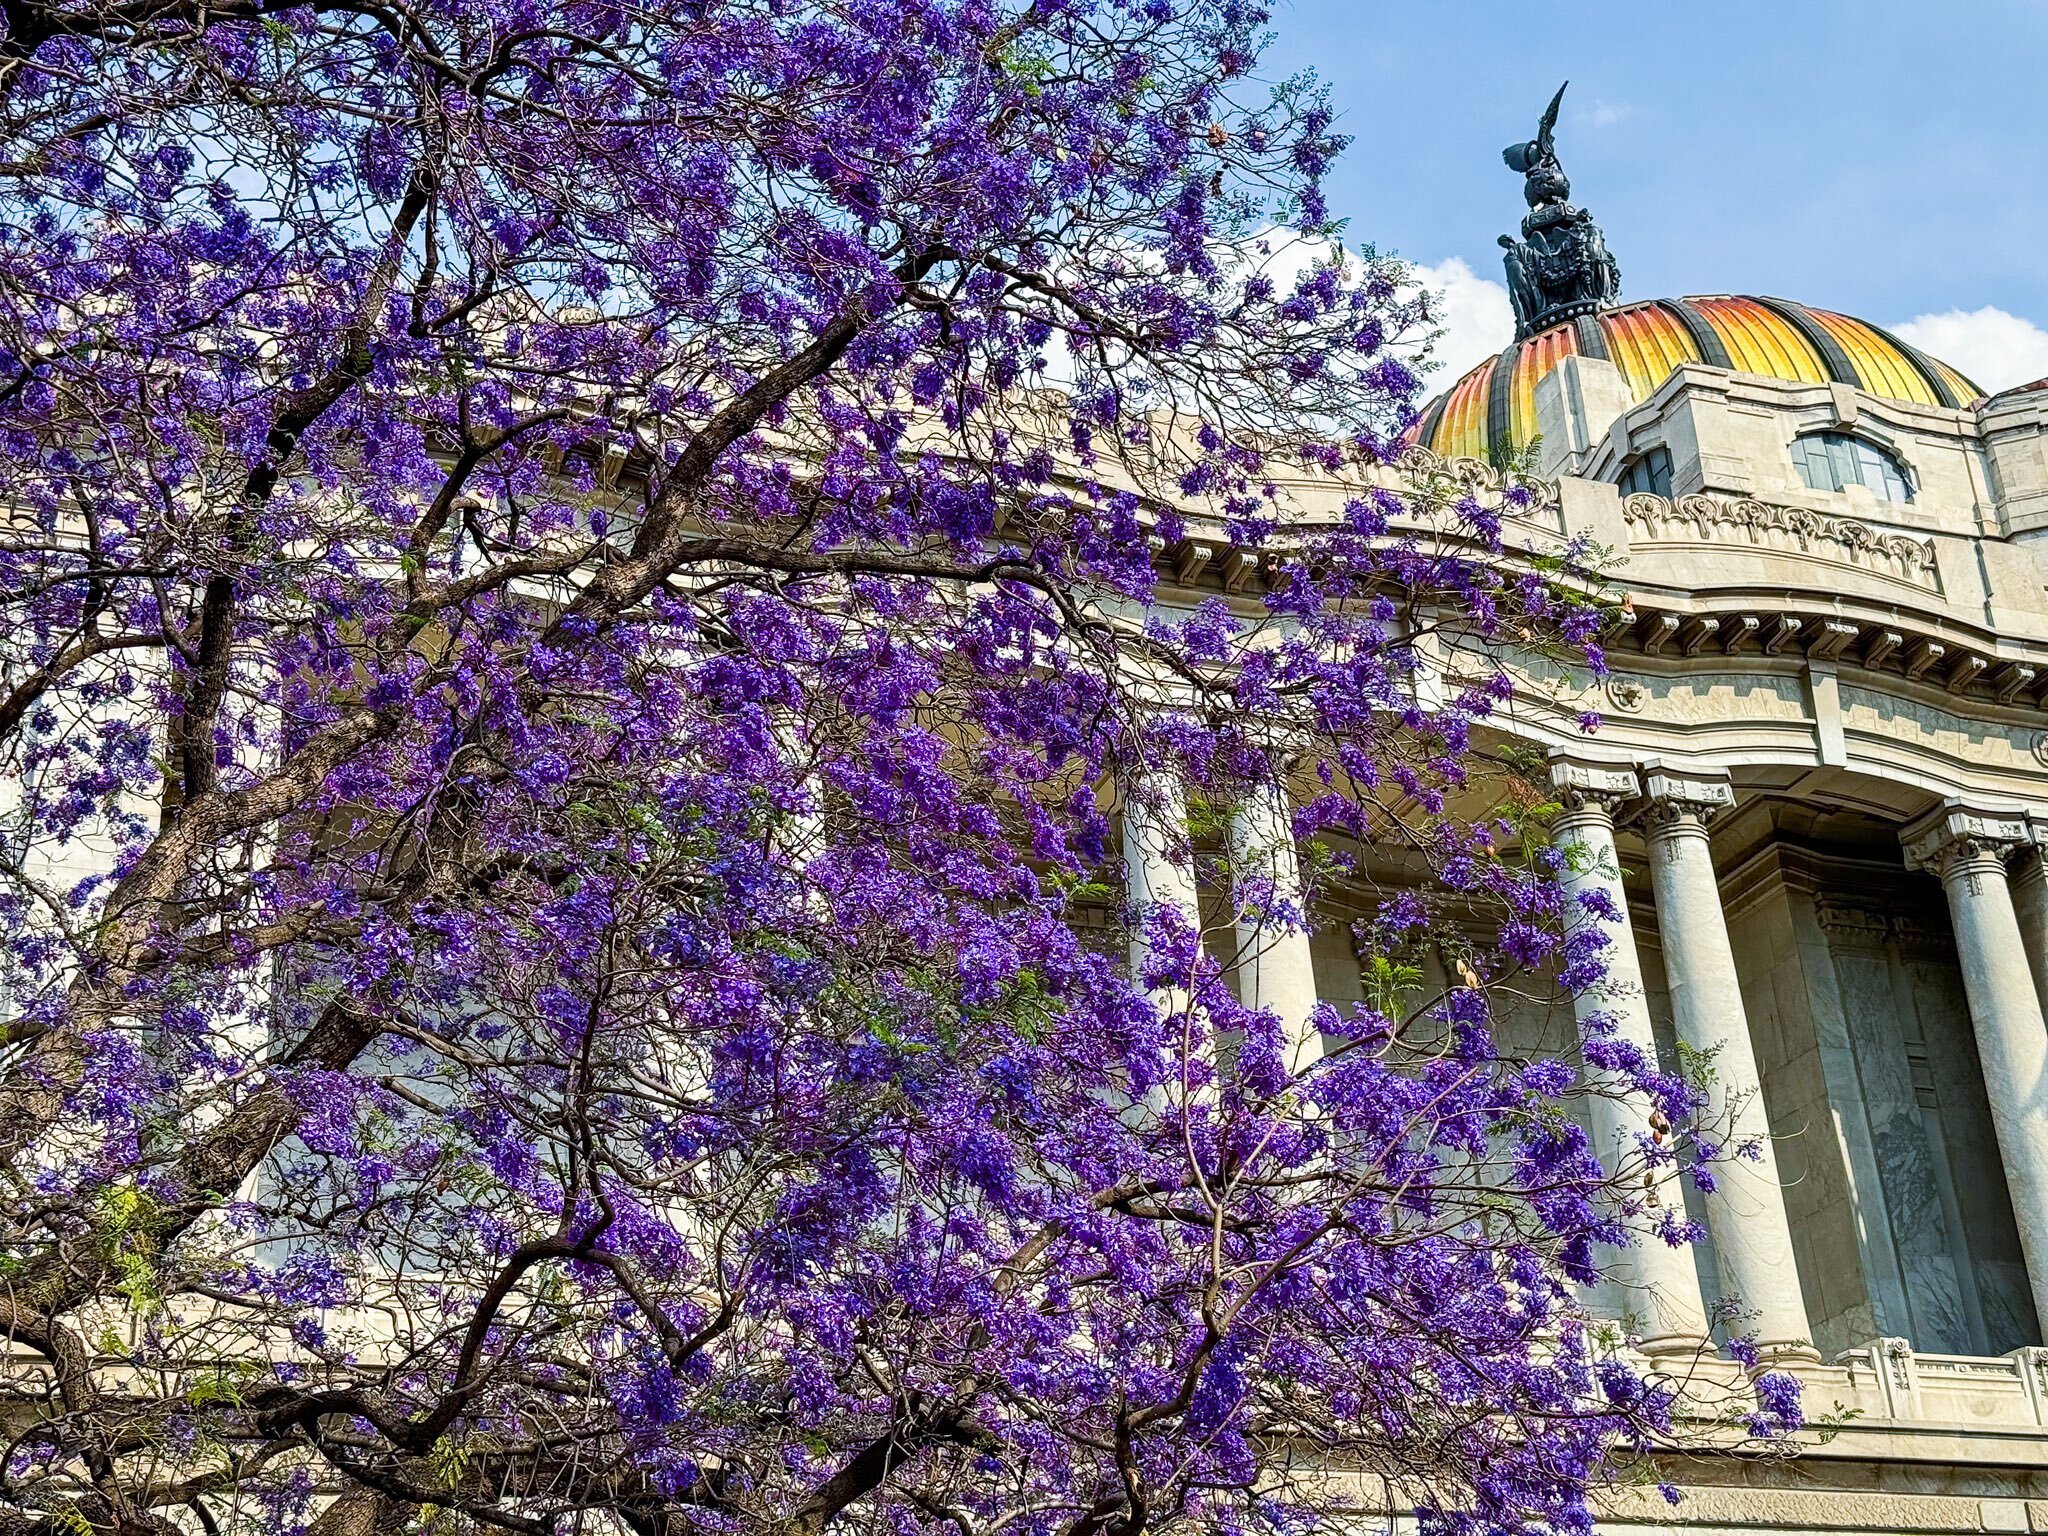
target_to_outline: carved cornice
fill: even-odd
[[[1631,542],[1652,543],[1676,539],[1692,542],[1747,543],[1769,550],[1804,554],[1869,571],[1931,590],[1940,589],[1934,541],[1897,533],[1881,533],[1862,522],[1747,498],[1726,500],[1702,494],[1688,494],[1672,498],[1641,492],[1628,495],[1623,502],[1624,521],[1643,536]]]
[[[2027,662],[1994,653],[1988,636],[1977,651],[1947,632],[1915,632],[1912,620],[1895,614],[1882,620],[1826,611],[1817,599],[1776,610],[1751,606],[1674,610],[1649,606],[1637,595],[1609,647],[1617,653],[1633,650],[1662,661],[1709,661],[1738,657],[1816,662],[1868,672],[2011,708],[2040,709],[2048,700],[2048,687],[2041,683],[2048,661]],[[2028,739],[2027,747],[2048,767],[2048,734]],[[1616,712],[1632,712],[1640,697],[1631,690]]]
[[[1397,489],[1454,500],[1468,495],[1491,506],[1504,519],[1531,522],[1547,536],[1559,533],[1560,495],[1557,481],[1498,469],[1475,457],[1444,458],[1419,445],[1410,445],[1382,469],[1391,469],[1406,485]],[[1170,542],[1155,533],[1152,537],[1153,564],[1162,577],[1187,589],[1214,585],[1231,594],[1270,591],[1305,552],[1300,542],[1268,541],[1254,548],[1233,544],[1222,525],[1209,523],[1191,527],[1185,536]],[[1290,481],[1277,472],[1271,477],[1296,489],[1326,492],[1342,485],[1316,476]]]

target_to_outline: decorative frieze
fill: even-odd
[[[1421,445],[1409,445],[1396,459],[1393,467],[1406,476],[1427,485],[1434,482],[1474,496],[1498,497],[1512,491],[1524,494],[1527,511],[1555,511],[1559,505],[1559,489],[1556,481],[1510,471],[1504,473],[1480,458],[1468,457],[1443,458]]]
[[[1815,916],[1833,951],[1878,952],[1890,947],[1906,958],[1932,956],[1953,958],[1953,941],[1945,925],[1931,925],[1915,913],[1883,910],[1833,892],[1815,897]]]
[[[1955,945],[1952,934],[1946,924],[1931,923],[1910,915],[1897,915],[1892,920],[1892,939],[1901,957],[1908,960],[1931,958],[1953,963]]]
[[[1729,500],[1693,493],[1670,498],[1640,491],[1624,498],[1623,517],[1640,542],[1737,542],[1829,560],[1930,589],[1939,589],[1934,541],[1905,534],[1879,532],[1863,522],[1745,498]]]

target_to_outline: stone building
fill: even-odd
[[[1417,433],[1426,452],[1483,460],[1535,438],[1545,485],[1535,516],[1594,536],[1625,559],[1615,573],[1636,614],[1603,690],[1606,725],[1590,743],[1555,747],[1552,768],[1577,836],[1618,850],[1646,1023],[1661,1042],[1721,1043],[1720,1070],[1766,1119],[1774,1156],[1694,1209],[1711,1233],[1693,1260],[1633,1277],[1659,1297],[1657,1325],[1674,1335],[1698,1328],[1701,1298],[1738,1291],[1805,1381],[1811,1410],[1852,1409],[1838,1433],[1791,1464],[1685,1466],[1694,1494],[1674,1513],[1647,1503],[1628,1512],[1653,1529],[2048,1530],[2048,1035],[2040,999],[2048,993],[2048,713],[2048,381],[1985,398],[1957,373],[1867,323],[1779,300],[1712,297],[1611,307],[1540,331],[1464,377],[1430,410]]]
[[[1692,1208],[1711,1235],[1698,1249],[1635,1252],[1622,1275],[1647,1352],[1686,1352],[1709,1327],[1702,1305],[1729,1291],[1746,1300],[1763,1344],[1805,1380],[1809,1413],[1837,1420],[1789,1462],[1698,1456],[1667,1471],[1691,1493],[1675,1510],[1649,1491],[1614,1504],[1615,1531],[2048,1531],[2048,991],[2048,379],[1987,397],[1957,371],[1863,320],[1778,299],[1729,296],[1635,302],[1569,293],[1518,297],[1520,339],[1455,383],[1425,411],[1402,471],[1482,482],[1533,469],[1528,538],[1589,532],[1619,559],[1614,575],[1634,614],[1594,700],[1607,723],[1590,739],[1536,722],[1573,837],[1613,855],[1628,917],[1610,1005],[1669,1058],[1679,1044],[1716,1049],[1717,1074],[1769,1151]],[[1356,996],[1343,947],[1320,934],[1293,956],[1326,996]]]
[[[2048,380],[1987,396],[1958,371],[1866,321],[1781,299],[1725,295],[1619,302],[1603,243],[1586,245],[1602,276],[1582,288],[1541,289],[1544,230],[1576,228],[1577,209],[1565,209],[1509,252],[1523,334],[1428,405],[1391,477],[1530,488],[1514,532],[1536,547],[1586,533],[1611,553],[1633,617],[1588,703],[1606,717],[1592,738],[1570,729],[1570,712],[1525,721],[1527,738],[1547,748],[1565,833],[1600,855],[1584,877],[1617,886],[1627,918],[1605,1007],[1668,1061],[1684,1047],[1713,1052],[1719,1088],[1765,1151],[1686,1203],[1709,1236],[1688,1251],[1649,1246],[1621,1255],[1609,1304],[1629,1312],[1648,1356],[1690,1360],[1713,1333],[1712,1300],[1739,1295],[1767,1352],[1803,1379],[1810,1416],[1833,1421],[1792,1459],[1694,1454],[1660,1470],[1687,1493],[1675,1509],[1647,1487],[1615,1496],[1608,1529],[1634,1534],[2048,1531],[2048,628]],[[1287,1016],[1362,993],[1340,909],[1315,931],[1268,942],[1238,981]],[[1131,898],[1213,907],[1152,827],[1124,826]],[[1244,568],[1194,543],[1163,553],[1184,594],[1240,587]],[[1247,842],[1289,846],[1283,806],[1252,807]],[[1555,172],[1546,129],[1522,159]]]

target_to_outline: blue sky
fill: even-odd
[[[1332,207],[1351,218],[1349,234],[1425,266],[1451,290],[1446,364],[1466,363],[1506,340],[1490,333],[1507,321],[1495,236],[1512,230],[1521,214],[1520,182],[1499,160],[1502,145],[1530,136],[1552,89],[1571,78],[1557,140],[1575,198],[1602,223],[1621,266],[1624,298],[1725,291],[1782,295],[1898,326],[1993,389],[2048,373],[2048,0],[1776,0],[1634,0],[1411,0],[1401,5],[1275,0],[1276,41],[1261,73],[1313,68],[1328,83],[1355,146],[1332,181]]]

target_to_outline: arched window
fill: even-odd
[[[1655,445],[1630,461],[1622,469],[1617,482],[1623,496],[1642,491],[1669,498],[1672,490],[1672,458],[1667,448]]]
[[[1792,459],[1806,485],[1818,490],[1839,491],[1850,485],[1864,485],[1880,499],[1902,503],[1913,501],[1912,483],[1903,464],[1889,451],[1869,441],[1841,433],[1826,432],[1797,437],[1791,445]]]

